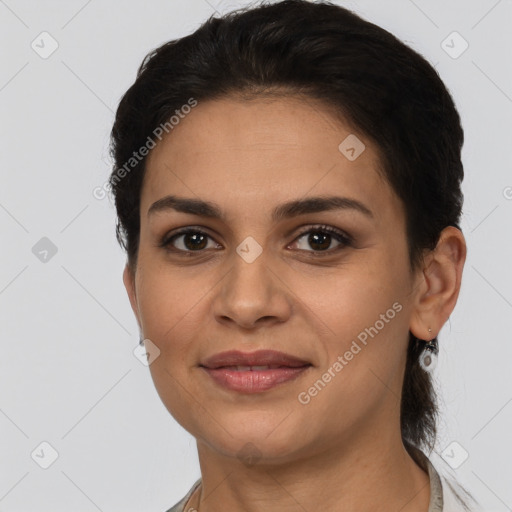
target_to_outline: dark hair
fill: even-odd
[[[412,271],[421,265],[424,251],[434,249],[444,228],[451,225],[458,228],[463,198],[460,186],[463,176],[461,157],[463,132],[453,100],[434,68],[421,56],[385,30],[330,2],[315,3],[305,0],[285,0],[281,2],[240,9],[219,18],[211,17],[191,35],[167,42],[147,55],[139,68],[136,80],[121,99],[111,134],[112,154],[116,164],[108,183],[114,195],[118,215],[117,238],[127,252],[129,265],[135,271],[139,240],[139,203],[145,168],[145,158],[137,160],[129,171],[125,165],[133,156],[133,152],[147,144],[158,127],[167,123],[172,115],[192,98],[198,102],[233,96],[247,99],[270,96],[301,96],[322,102],[360,134],[373,141],[378,149],[383,174],[405,206],[409,254]],[[401,429],[404,446],[434,448],[438,407],[430,375],[419,367],[418,360],[424,344],[410,333],[401,404]],[[126,171],[120,179],[119,168]]]

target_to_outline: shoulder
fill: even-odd
[[[431,495],[428,512],[481,512],[478,504],[472,496],[456,479],[449,471],[447,465],[442,458],[435,450],[428,456],[421,450],[409,444],[408,451],[415,460],[429,475]]]
[[[441,475],[441,479],[443,492],[443,500],[444,504],[443,508],[443,512],[478,512],[481,510],[477,506],[477,504],[472,496],[465,488],[452,478],[446,475]]]
[[[477,502],[473,497],[469,491],[465,489],[449,471],[447,464],[444,461],[435,451],[427,459],[429,464],[438,476],[441,488],[443,505],[442,512],[481,512]]]
[[[201,481],[200,477],[192,486],[185,496],[177,503],[165,512],[193,512],[193,510],[189,511],[185,511],[184,508],[187,502]]]

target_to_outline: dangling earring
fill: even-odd
[[[139,345],[142,346],[144,345],[144,338],[142,334],[142,332],[139,336]]]
[[[437,365],[438,355],[438,343],[436,338],[432,339],[434,340],[427,341],[423,350],[419,357],[419,363],[423,370],[427,372],[433,371]],[[428,328],[429,332],[431,332],[431,328]]]

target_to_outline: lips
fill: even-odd
[[[236,366],[223,366],[219,368],[226,368],[235,371],[260,371],[272,369],[285,368],[289,368],[289,366],[281,365],[263,365],[245,366],[240,365]]]
[[[293,381],[306,373],[312,364],[307,361],[291,355],[271,350],[261,350],[250,353],[245,353],[238,351],[222,352],[206,359],[199,365],[215,383],[228,390],[248,394],[262,393],[285,383]]]
[[[204,360],[200,365],[206,368],[214,369],[223,368],[228,368],[239,371],[253,371],[275,369],[283,367],[290,368],[297,368],[312,365],[307,361],[285,353],[272,350],[263,350],[247,353],[235,350],[216,354]]]

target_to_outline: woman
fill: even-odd
[[[437,335],[454,309],[459,293],[467,246],[460,230],[463,132],[453,100],[433,68],[423,58],[386,31],[333,4],[288,0],[235,12],[220,19],[212,18],[191,35],[165,44],[146,57],[133,84],[121,100],[111,135],[115,168],[110,179],[118,213],[117,235],[128,256],[123,278],[141,332],[156,389],[170,414],[196,438],[202,476],[170,511],[301,510],[424,512],[470,510],[463,502],[463,492],[438,473],[424,451],[433,450],[438,412],[431,379],[438,351]]]

